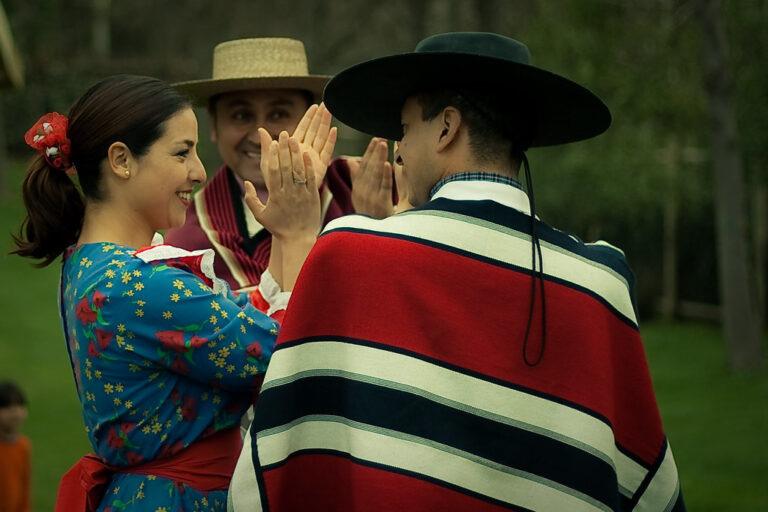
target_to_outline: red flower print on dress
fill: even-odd
[[[95,331],[98,342],[102,350],[106,349],[109,344],[114,337],[114,333],[100,329],[101,328],[96,328]]]
[[[114,426],[109,429],[107,442],[109,446],[113,448],[118,449],[124,447],[125,441],[120,435]]]
[[[246,347],[246,351],[249,356],[255,358],[261,357],[262,352],[262,347],[258,342],[254,342]]]
[[[187,421],[193,421],[196,417],[196,401],[194,397],[188,396],[183,399],[182,412],[182,418]]]
[[[76,316],[82,323],[84,325],[95,322],[97,318],[97,313],[93,310],[88,302],[87,298],[83,298],[78,304],[76,308]]]
[[[173,371],[177,373],[185,374],[189,373],[190,369],[188,365],[183,362],[182,359],[177,357],[171,365],[170,368]]]
[[[184,333],[181,331],[160,331],[155,334],[156,338],[160,340],[164,348],[180,353],[186,352],[188,348],[184,343]]]
[[[94,358],[99,357],[100,353],[96,347],[93,341],[91,340],[88,345],[88,347],[87,351],[89,356]]]
[[[95,290],[93,296],[92,301],[93,299],[93,307],[99,309],[102,307],[105,300],[105,296],[97,290]]]
[[[199,337],[195,334],[190,340],[190,344],[192,348],[197,348],[207,343],[209,339]]]
[[[184,447],[182,441],[177,441],[171,445],[165,444],[161,450],[159,454],[158,458],[173,455],[181,451]]]
[[[131,452],[126,452],[126,459],[130,465],[136,465],[142,462],[143,461],[143,457],[142,455]]]

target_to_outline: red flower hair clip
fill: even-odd
[[[51,166],[57,169],[67,171],[71,166],[71,150],[70,141],[67,137],[68,121],[67,117],[55,112],[51,112],[42,116],[25,134],[25,142],[31,147],[39,151]]]

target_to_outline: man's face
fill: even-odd
[[[396,155],[397,161],[401,164],[408,179],[410,202],[416,207],[428,202],[430,189],[440,178],[441,171],[435,159],[435,146],[439,140],[439,116],[430,121],[422,121],[422,107],[413,96],[406,100],[402,109],[401,118],[403,129],[403,136],[399,143]]]
[[[280,132],[284,130],[292,134],[309,105],[305,94],[298,90],[286,89],[240,91],[222,94],[217,100],[212,113],[211,132],[211,140],[216,143],[223,162],[242,179],[251,181],[257,188],[265,186],[260,167],[261,148],[257,129],[263,126],[276,140]]]

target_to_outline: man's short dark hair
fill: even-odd
[[[515,116],[518,119],[510,119],[504,114],[508,109],[499,107],[505,103],[500,99],[504,96],[468,89],[441,89],[421,92],[415,96],[422,109],[422,121],[431,121],[448,106],[456,107],[462,114],[462,120],[469,128],[470,146],[474,156],[481,161],[495,160],[501,157],[508,158],[512,164],[518,167],[522,159],[522,154],[529,146],[531,128],[527,111],[523,108],[518,109]]]
[[[211,117],[215,117],[216,108],[216,104],[221,97],[226,93],[222,93],[210,97],[208,101],[208,111]],[[307,90],[301,89],[296,90],[305,100],[307,105],[306,108],[313,104],[315,100],[314,94]]]

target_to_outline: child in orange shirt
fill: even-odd
[[[30,460],[31,456],[31,445],[29,439],[19,432],[21,425],[27,416],[26,400],[21,390],[11,382],[1,382],[0,387],[0,512],[31,512]]]

